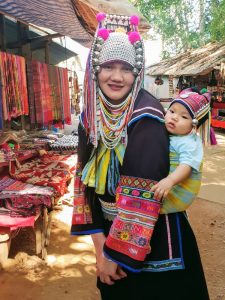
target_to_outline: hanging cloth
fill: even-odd
[[[112,174],[119,174],[119,170],[116,170],[119,168],[119,164],[122,165],[124,155],[125,151],[125,147],[122,143],[118,143],[118,145],[113,149],[108,149],[101,141],[98,148],[93,150],[90,159],[83,169],[82,173],[82,177],[81,179],[84,184],[90,187],[94,187],[96,193],[101,195],[105,194],[106,183],[107,175],[111,186],[108,186],[108,190],[112,193],[115,189],[117,185],[119,180],[118,175],[114,178],[111,177]],[[111,172],[113,168],[116,168],[115,172]],[[118,160],[119,163],[115,162]]]

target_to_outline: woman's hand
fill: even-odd
[[[96,256],[97,276],[99,276],[101,281],[102,282],[106,284],[113,285],[115,280],[119,280],[127,276],[120,266],[119,266],[114,262],[104,257],[103,252],[103,248],[106,238],[104,234],[102,233],[97,233],[92,235],[92,239],[95,247]]]
[[[102,283],[108,284],[109,285],[113,285],[114,283],[114,281],[119,280],[127,276],[120,266],[119,266],[114,262],[106,258],[102,255],[101,257],[96,257],[97,261],[97,276],[99,276]]]

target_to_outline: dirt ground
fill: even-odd
[[[13,239],[7,264],[0,271],[0,299],[5,300],[63,300],[96,300],[100,299],[98,292],[95,286],[95,258],[91,241],[89,236],[77,237],[71,237],[69,233],[72,209],[69,205],[64,205],[62,210],[55,211],[52,223],[52,227],[47,259],[43,261],[35,255],[35,246],[34,233],[32,228],[21,230],[17,236]],[[198,242],[209,290],[211,300],[225,300],[225,198],[225,189],[224,185],[225,171],[223,167],[224,174],[218,173],[217,175],[221,180],[219,187],[220,199],[224,199],[220,203],[213,201],[214,199],[209,200],[198,198],[187,212]],[[213,179],[215,176],[215,168],[211,168],[212,151],[209,150],[205,170],[203,186],[205,181],[206,189],[212,171]],[[225,154],[225,149],[220,146],[217,152],[213,150],[218,161],[224,160]],[[210,195],[204,188],[199,195],[203,194]],[[219,152],[221,156],[219,160],[217,158]]]

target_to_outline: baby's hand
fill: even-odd
[[[153,192],[154,192],[154,199],[159,200],[166,197],[173,186],[173,181],[168,177],[166,177],[153,186],[150,191]]]

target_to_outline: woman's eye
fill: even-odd
[[[125,68],[124,71],[129,72],[131,72],[131,69],[129,68]]]
[[[102,66],[102,68],[108,70],[112,69],[113,68],[109,65],[104,65],[106,66]]]

